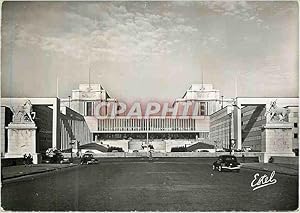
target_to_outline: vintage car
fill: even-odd
[[[52,164],[63,163],[70,163],[69,159],[65,158],[63,154],[60,151],[56,150],[50,154],[47,153],[42,155],[42,163],[47,163],[48,165],[48,163]]]
[[[60,163],[63,164],[67,164],[71,163],[71,160],[68,158],[62,158],[64,159],[60,160]]]
[[[87,153],[89,154],[84,154],[81,159],[81,164],[97,164],[98,162],[98,160],[93,157],[93,154]]]
[[[235,156],[231,155],[222,155],[218,157],[217,161],[214,162],[212,167],[214,171],[215,170],[218,170],[220,172],[224,170],[235,171],[239,172],[240,170],[240,163],[238,163],[237,158]]]

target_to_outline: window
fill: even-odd
[[[204,102],[200,102],[200,115],[202,115],[202,116],[206,115],[205,110],[206,112],[205,107],[206,103]]]
[[[298,138],[298,134],[296,133],[294,133],[294,137],[295,139]]]
[[[117,105],[117,116],[121,115],[119,113],[121,109],[121,106],[119,105]]]
[[[86,102],[86,116],[92,116],[92,102]]]
[[[298,124],[296,123],[294,123],[294,127],[297,128],[298,126]]]

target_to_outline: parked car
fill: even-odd
[[[66,159],[63,155],[59,150],[56,150],[54,151],[50,154],[47,153],[42,155],[42,163],[46,163],[55,164],[62,163]]]
[[[224,170],[236,171],[239,172],[241,167],[239,162],[238,162],[236,157],[232,155],[222,155],[218,157],[217,161],[214,162],[212,167],[214,171],[215,170],[218,170],[220,172]]]
[[[71,163],[71,160],[68,158],[64,158],[59,162],[62,164],[67,164]]]
[[[98,160],[93,157],[93,154],[84,154],[81,159],[81,164],[97,164],[98,162]]]

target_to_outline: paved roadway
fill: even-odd
[[[276,184],[252,191],[250,184],[256,171],[252,170],[242,169],[240,173],[230,172],[213,172],[209,161],[178,159],[176,161],[155,159],[152,163],[146,160],[133,160],[105,161],[95,165],[85,165],[46,174],[4,183],[1,194],[2,200],[2,207],[6,210],[58,210],[65,211],[69,210],[126,211],[208,211],[231,210],[246,210],[250,211],[257,210],[263,211],[272,210],[295,210],[298,205],[298,177],[285,175],[275,174]],[[265,172],[258,172],[261,176]]]

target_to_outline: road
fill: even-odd
[[[211,162],[196,160],[160,160],[156,159],[152,161],[144,160],[111,161],[107,160],[96,165],[85,165],[37,176],[22,179],[5,183],[2,187],[2,207],[6,210],[53,210],[68,211],[72,210],[109,211],[206,211],[237,210],[260,211],[277,210],[295,210],[298,206],[298,177],[278,174],[275,173],[276,184],[264,187],[253,191],[250,185],[255,173],[271,175],[269,173],[243,169],[240,173],[211,171]]]

